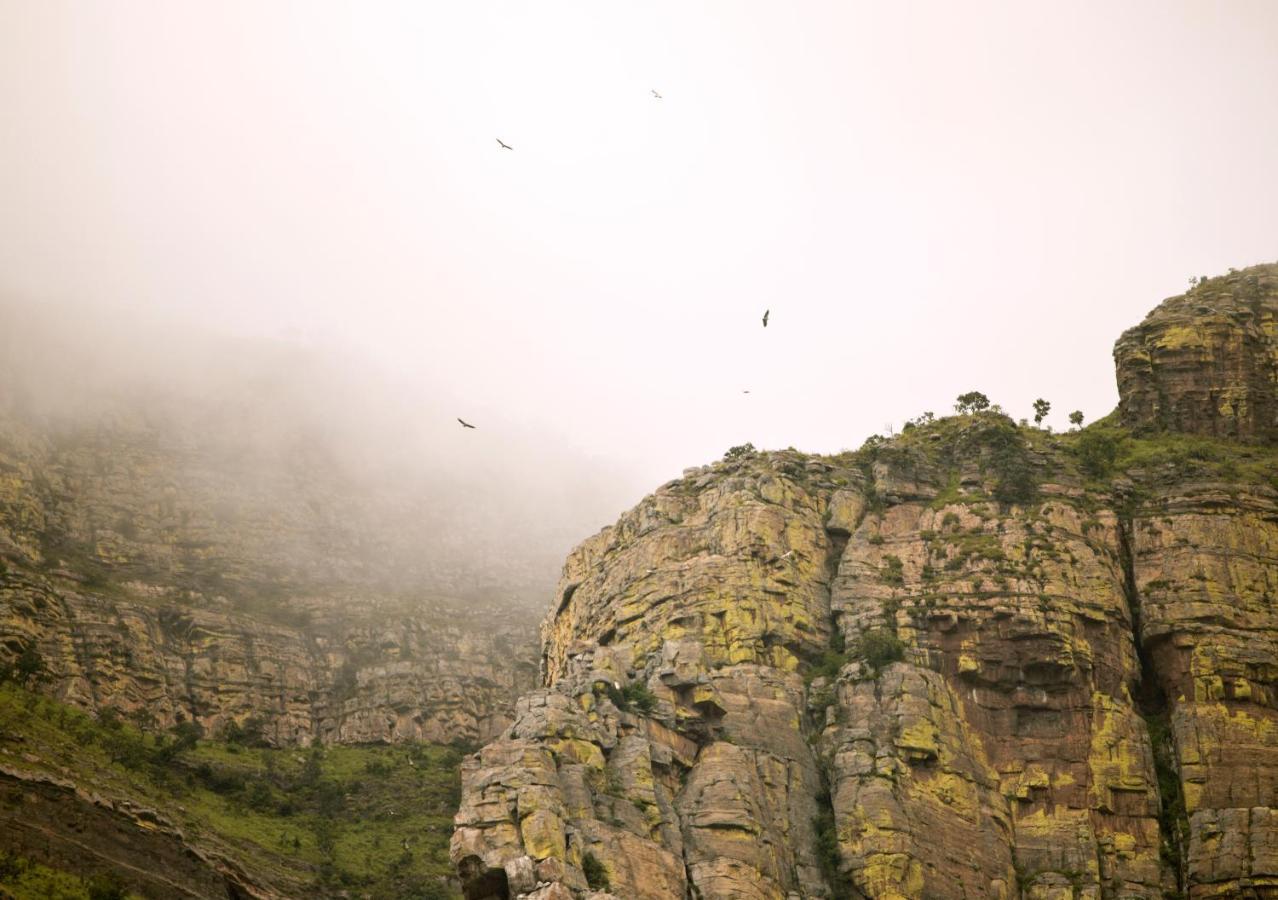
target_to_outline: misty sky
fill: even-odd
[[[1056,426],[1075,407],[1096,418],[1116,404],[1110,350],[1115,337],[1191,277],[1278,258],[1278,2],[893,3],[225,2],[0,0],[0,300],[176,320],[193,329],[276,340],[368,359],[390,375],[404,403],[438,416],[438,440],[498,446],[515,431],[634,472],[649,487],[740,442],[834,452],[923,410],[948,411],[957,392],[980,388],[1019,418],[1039,394],[1053,401]],[[481,425],[464,434],[447,412]]]

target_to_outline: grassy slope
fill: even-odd
[[[108,797],[124,797],[152,806],[181,827],[192,841],[236,860],[254,875],[287,894],[325,896],[344,891],[357,898],[454,897],[441,878],[450,874],[447,856],[452,814],[458,800],[460,755],[452,748],[429,745],[337,747],[310,750],[246,747],[219,741],[204,741],[174,754],[170,738],[145,734],[122,722],[93,720],[77,710],[9,684],[0,684],[0,761],[11,767],[58,776]],[[0,867],[0,886],[20,897],[31,893],[12,870],[20,866]],[[74,877],[61,886],[77,897]],[[21,877],[57,878],[47,871]]]

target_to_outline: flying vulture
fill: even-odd
[[[513,147],[504,143],[500,138],[496,138],[497,142],[500,146],[502,148],[509,150],[513,150]]]
[[[767,328],[770,313],[770,309],[765,311],[762,320],[763,327]]]
[[[476,426],[469,424],[458,416],[457,420],[462,426],[465,429],[475,429]]]
[[[654,97],[659,100],[663,98],[661,94],[654,89],[650,91]]]

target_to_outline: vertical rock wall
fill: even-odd
[[[452,854],[469,897],[802,898],[1060,898],[1261,897],[1278,893],[1278,740],[1273,683],[1278,667],[1278,453],[1215,439],[1265,440],[1274,426],[1275,266],[1208,282],[1156,311],[1116,346],[1123,423],[1063,437],[1015,425],[995,412],[919,422],[899,436],[838,457],[746,453],[671,482],[569,556],[553,608],[542,626],[544,687],[520,700],[514,725],[466,763]]]

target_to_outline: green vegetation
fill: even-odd
[[[1088,475],[1096,479],[1103,479],[1111,474],[1119,453],[1119,440],[1113,435],[1097,430],[1090,430],[1081,434],[1073,448],[1081,469]]]
[[[896,586],[900,586],[904,585],[904,572],[902,560],[897,556],[890,554],[886,554],[883,558],[884,565],[880,572],[880,576],[885,583]]]
[[[11,681],[23,686],[32,686],[45,678],[46,674],[46,668],[42,656],[33,642],[25,643],[22,650],[13,661],[0,666],[0,683]]]
[[[1161,802],[1159,821],[1161,838],[1160,855],[1163,861],[1176,875],[1178,890],[1176,896],[1184,896],[1184,854],[1189,842],[1189,821],[1184,799],[1183,788],[1176,763],[1174,742],[1167,713],[1164,709],[1156,714],[1145,715],[1145,720],[1150,737]]]
[[[1120,425],[1114,413],[1083,429],[1064,436],[1063,441],[1077,460],[1081,470],[1092,479],[1103,481],[1121,472],[1140,482],[1168,478],[1182,479],[1188,475],[1230,483],[1265,484],[1278,489],[1278,448],[1190,434],[1167,432],[1134,432]]]
[[[836,679],[843,666],[847,664],[850,660],[849,656],[841,650],[827,649],[813,662],[806,675],[806,680],[810,683],[817,678],[823,677],[832,680]]]
[[[732,447],[726,451],[723,457],[725,461],[734,461],[754,456],[756,453],[756,449],[752,443],[747,442],[741,445],[737,445]]]
[[[160,810],[198,844],[217,848],[286,893],[311,892],[319,896],[350,892],[375,900],[455,896],[444,879],[452,874],[447,855],[452,815],[458,802],[460,753],[453,748],[426,744],[278,749],[201,739],[199,727],[186,723],[166,735],[142,733],[110,710],[95,718],[10,683],[0,685],[0,746],[21,739],[10,751],[33,755],[35,769],[63,777],[70,771],[79,785],[107,797],[125,797]]]
[[[642,714],[649,715],[656,710],[657,702],[657,697],[643,682],[634,681],[619,689],[615,684],[609,683],[605,687],[609,698],[618,709],[629,712],[636,710]]]
[[[876,628],[863,633],[857,641],[857,656],[877,674],[887,665],[904,658],[905,645],[892,629],[886,628]]]
[[[591,851],[587,850],[583,856],[583,871],[589,887],[593,890],[600,891],[608,891],[611,887],[607,870],[605,866]]]
[[[956,398],[955,411],[961,414],[979,413],[990,408],[990,401],[986,395],[978,391],[970,391],[960,395]]]
[[[1036,426],[1041,425],[1043,419],[1049,414],[1051,406],[1050,402],[1044,399],[1040,398],[1035,400],[1033,404],[1034,414],[1034,422]]]
[[[899,477],[935,484],[938,493],[931,506],[937,509],[955,503],[972,503],[993,499],[1004,504],[1030,505],[1038,501],[1038,484],[1053,474],[1046,464],[1051,460],[1050,447],[1056,438],[1038,429],[1020,427],[975,391],[978,396],[962,395],[960,405],[966,414],[927,420],[920,419],[896,438],[871,437],[857,451],[832,457],[836,464],[857,466],[865,475],[867,485],[872,485],[875,464],[887,464]],[[979,469],[989,493],[962,486],[962,472]],[[881,512],[885,503],[871,490],[867,490],[867,513]]]
[[[827,791],[820,799],[819,811],[812,821],[812,825],[815,836],[817,858],[826,882],[830,889],[830,900],[850,900],[857,895],[850,879],[842,870],[836,822],[829,793]]]
[[[1036,500],[1038,485],[1028,449],[1017,427],[1008,419],[1001,417],[992,422],[977,436],[988,452],[987,465],[996,479],[992,494],[1000,503],[1026,505]]]
[[[125,900],[136,896],[128,892],[122,880],[112,873],[100,873],[87,877],[78,876],[46,866],[19,856],[0,851],[0,896],[14,900]]]

